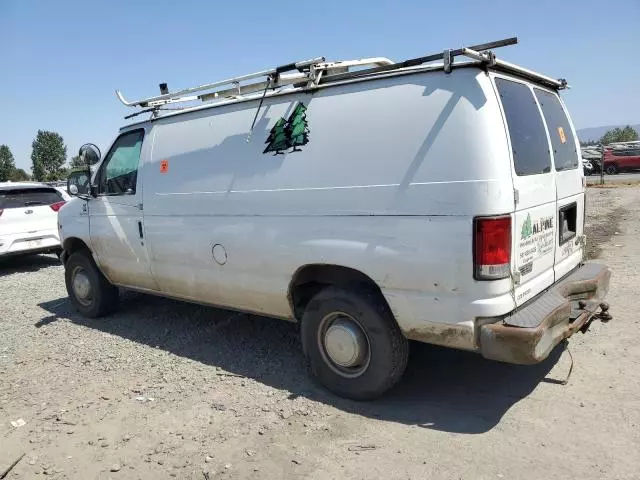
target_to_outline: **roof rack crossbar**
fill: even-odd
[[[496,58],[493,52],[480,52],[470,48],[463,48],[463,55],[475,60],[497,68],[508,73],[514,73],[523,77],[560,89],[569,88],[565,79],[554,79],[550,77],[502,60]]]
[[[386,72],[392,70],[417,66],[427,63],[444,59],[446,54],[452,64],[454,56],[459,56],[463,54],[464,47],[458,49],[450,50],[446,50],[442,52],[414,58],[388,65],[352,72],[331,76],[330,79],[325,78],[325,82],[329,81],[336,81],[349,78]],[[468,48],[477,51],[482,51],[517,44],[517,37],[512,37],[500,40],[477,45]]]

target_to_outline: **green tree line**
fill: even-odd
[[[602,145],[607,145],[613,143],[622,142],[637,141],[640,137],[637,131],[629,125],[628,125],[623,128],[616,128],[608,130],[598,141],[593,140],[591,141],[580,142],[582,146],[589,146],[601,144]]]
[[[8,145],[0,145],[0,182],[11,181],[23,181],[32,180],[46,182],[66,179],[70,170],[84,167],[79,157],[75,156],[71,158],[69,167],[65,166],[67,159],[67,149],[62,136],[55,132],[39,130],[32,144],[31,163],[32,176],[24,170],[15,166],[15,159]]]
[[[639,138],[638,132],[629,125],[628,125],[623,128],[615,128],[610,130],[606,132],[600,140],[600,144],[606,145],[617,142],[622,142],[637,141]]]

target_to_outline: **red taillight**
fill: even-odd
[[[478,280],[492,280],[506,278],[510,276],[511,246],[511,216],[502,216],[500,217],[479,217],[474,219],[474,278]]]
[[[67,202],[63,201],[59,201],[61,202],[57,202],[50,205],[50,207],[53,211],[58,212],[62,206]]]

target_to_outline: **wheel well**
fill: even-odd
[[[385,304],[389,308],[380,288],[370,277],[357,270],[339,265],[315,264],[302,267],[295,273],[289,287],[289,301],[295,318],[300,320],[310,300],[321,290],[329,286],[338,286],[347,289],[365,289],[378,296]]]
[[[68,256],[77,251],[82,250],[87,250],[85,251],[90,252],[89,248],[84,241],[78,238],[73,237],[65,240],[63,244],[64,251],[66,252]]]

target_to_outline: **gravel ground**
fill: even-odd
[[[615,270],[609,299],[614,321],[606,325],[594,323],[588,335],[575,335],[569,345],[575,364],[568,385],[562,385],[572,361],[561,347],[542,365],[521,367],[489,362],[473,354],[414,344],[406,377],[390,394],[375,402],[359,403],[336,398],[310,380],[304,366],[295,324],[127,293],[118,312],[102,320],[87,320],[75,314],[66,299],[62,268],[52,256],[37,256],[0,262],[0,474],[25,453],[6,478],[103,479],[326,478],[385,479],[607,478],[640,479],[640,322],[632,303],[640,278],[640,187],[588,190],[589,256],[601,258]]]

